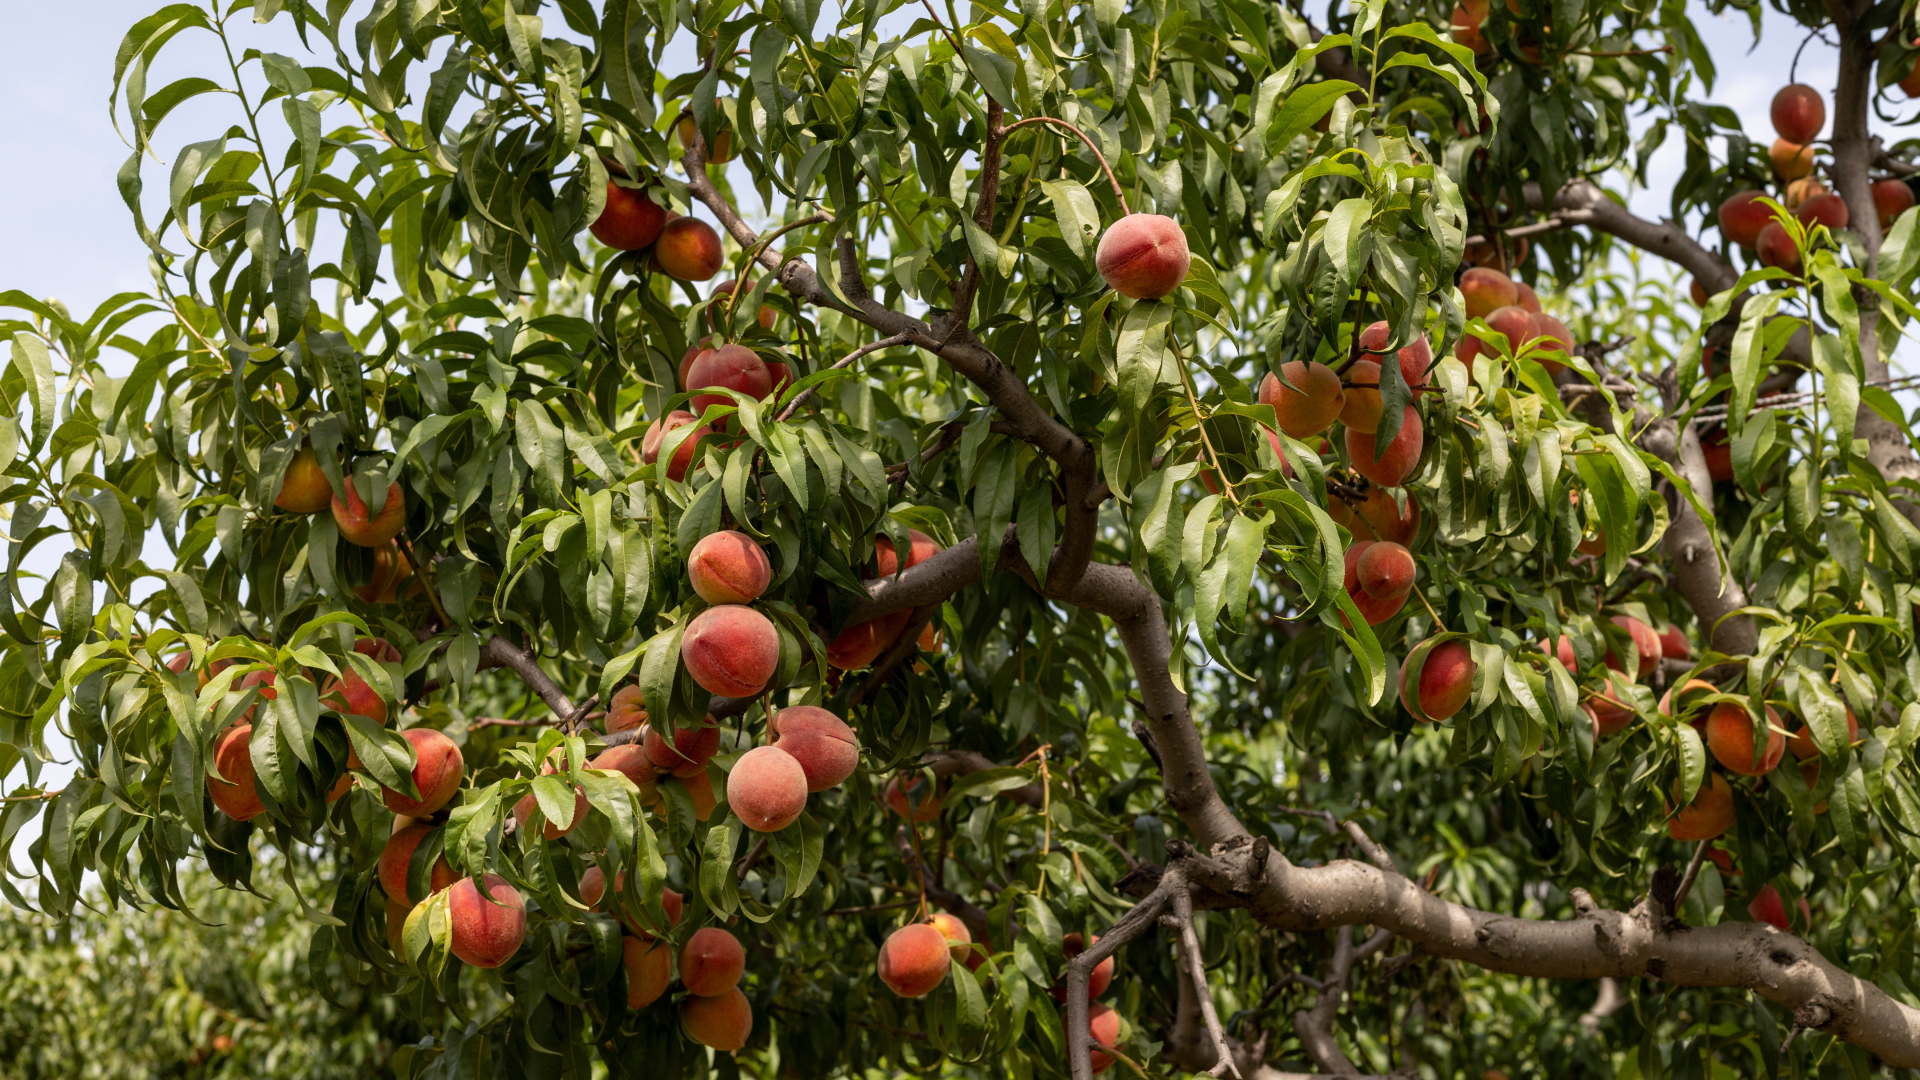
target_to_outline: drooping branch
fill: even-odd
[[[1698,242],[1673,221],[1652,222],[1637,216],[1609,197],[1598,185],[1584,178],[1574,178],[1563,185],[1548,204],[1537,184],[1528,183],[1524,190],[1530,207],[1550,212],[1562,226],[1584,226],[1615,237],[1641,249],[1668,259],[1688,270],[1712,294],[1731,288],[1739,278],[1732,267]]]

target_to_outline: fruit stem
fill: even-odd
[[[1416,587],[1413,592],[1427,611],[1436,626],[1443,632],[1447,630],[1443,620],[1439,617],[1422,590]]]
[[[1095,158],[1111,185],[1124,216],[1132,213],[1121,186],[1106,158],[1085,132],[1069,122],[1049,116],[1039,116],[1025,119],[1002,128],[998,134],[1004,139],[1020,128],[1031,124],[1048,123],[1064,128],[1079,137]]]
[[[1212,445],[1204,424],[1205,418],[1186,367],[1184,356],[1177,344],[1177,340],[1170,335],[1167,342],[1173,350],[1181,374],[1182,384],[1196,418],[1196,424],[1205,451],[1223,488],[1225,495],[1236,508],[1240,507],[1241,502],[1228,478]]]

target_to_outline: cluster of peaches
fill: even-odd
[[[1771,104],[1770,115],[1778,137],[1768,150],[1773,169],[1784,187],[1780,203],[1808,228],[1821,224],[1832,230],[1847,228],[1851,217],[1845,201],[1811,176],[1814,166],[1813,142],[1825,125],[1825,104],[1816,89],[1797,83],[1781,88]],[[1790,235],[1775,217],[1772,208],[1759,201],[1765,193],[1749,189],[1729,197],[1718,209],[1717,218],[1722,235],[1730,242],[1755,254],[1763,265],[1800,272],[1800,255]],[[1916,200],[1907,182],[1891,177],[1872,184],[1874,206],[1883,230]],[[1694,299],[1704,305],[1706,295],[1696,282]]]
[[[349,477],[344,501],[335,495],[311,445],[301,447],[287,465],[273,503],[278,509],[299,514],[313,514],[330,509],[340,537],[357,546],[375,549],[375,566],[371,582],[352,589],[366,603],[392,603],[398,598],[399,585],[414,573],[396,541],[405,524],[406,502],[399,482],[390,482],[387,496],[378,514],[372,512]]]

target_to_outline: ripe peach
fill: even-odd
[[[385,907],[385,935],[391,953],[397,957],[401,955],[404,947],[403,936],[405,920],[411,909],[409,905],[388,900]]]
[[[388,702],[349,664],[342,663],[342,679],[330,679],[321,691],[321,703],[342,713],[365,716],[384,726],[388,717]],[[353,651],[383,664],[400,662],[403,657],[397,647],[380,638],[361,638],[354,643]]]
[[[1697,278],[1690,280],[1689,295],[1696,307],[1704,308],[1710,300],[1710,296]]]
[[[753,1019],[751,1004],[736,986],[715,996],[690,995],[681,1002],[680,1013],[682,1029],[688,1037],[701,1044],[723,1052],[737,1051],[743,1047],[752,1031]]]
[[[1872,186],[1872,197],[1882,229],[1887,229],[1900,214],[1915,204],[1915,196],[1912,188],[1904,179],[1890,178],[1875,182]]]
[[[1637,717],[1633,711],[1620,701],[1610,682],[1597,694],[1590,697],[1582,705],[1582,709],[1589,715],[1595,739],[1611,736],[1631,725]]]
[[[625,251],[641,250],[653,244],[660,235],[666,222],[667,210],[651,199],[644,191],[625,187],[609,179],[603,211],[588,228],[594,238],[607,247]]]
[[[691,935],[680,952],[678,962],[681,980],[690,993],[710,997],[722,994],[735,987],[744,973],[745,955],[742,945],[732,933],[717,927],[704,927]]]
[[[1553,648],[1553,653],[1570,673],[1576,673],[1580,670],[1577,656],[1570,637],[1563,634],[1556,639]]]
[[[710,604],[750,603],[761,596],[771,583],[772,572],[770,562],[764,550],[749,535],[733,530],[726,530],[707,535],[697,542],[688,557],[688,574],[695,593]]]
[[[928,915],[928,924],[941,934],[947,941],[952,960],[967,963],[975,958],[971,934],[964,923],[958,917],[948,913],[941,912]]]
[[[391,483],[383,506],[377,516],[372,515],[355,483],[350,480],[346,485],[347,498],[345,504],[336,496],[331,499],[332,512],[341,538],[358,546],[373,548],[382,547],[399,534],[405,523],[406,509],[404,496],[398,482]]]
[[[1821,770],[1821,762],[1817,757],[1799,763],[1798,768],[1803,783],[1808,792],[1814,791],[1818,786]],[[1812,806],[1812,813],[1817,814],[1824,814],[1827,810],[1829,805],[1827,801],[1820,801]]]
[[[1534,290],[1525,283],[1516,281],[1515,286],[1518,294],[1517,305],[1527,312],[1537,314],[1543,310],[1538,297]]]
[[[648,716],[642,692],[638,684],[630,684],[615,692],[605,719],[605,726],[608,733],[635,728],[647,720]]]
[[[1761,232],[1756,243],[1756,249],[1759,260],[1764,266],[1786,269],[1791,273],[1798,273],[1801,265],[1800,253],[1791,236],[1778,221],[1768,224]]]
[[[1783,180],[1791,181],[1808,175],[1812,172],[1814,158],[1812,146],[1792,143],[1784,139],[1777,139],[1769,149],[1768,156],[1775,173]]]
[[[1732,853],[1716,844],[1709,848],[1707,854],[1709,859],[1718,867],[1722,874],[1730,876],[1743,876],[1743,872],[1734,868]]]
[[[1807,199],[1795,212],[1796,218],[1810,230],[1816,223],[1832,229],[1846,228],[1851,218],[1845,201],[1836,194],[1820,194]]]
[[[900,570],[898,557],[893,540],[885,534],[877,534],[875,538],[875,563],[878,578],[893,577]],[[908,529],[909,548],[906,560],[906,568],[912,568],[944,549],[940,544],[919,530]]]
[[[278,693],[275,687],[277,673],[271,669],[261,669],[249,672],[238,679],[233,685],[234,692],[244,692],[251,689],[258,689],[258,700],[241,714],[240,722],[250,722],[261,702],[277,700]]]
[[[773,623],[759,611],[744,605],[725,604],[707,608],[689,622],[682,637],[681,656],[687,670],[697,684],[712,694],[731,697],[751,697],[760,694],[777,670],[780,652],[779,635]]]
[[[312,514],[328,508],[333,501],[332,488],[317,460],[314,450],[309,446],[302,446],[288,464],[282,476],[280,486],[273,501],[276,507],[293,513]]]
[[[727,785],[728,802],[735,814],[751,830],[765,833],[776,832],[789,826],[804,812],[808,793],[808,778],[800,763],[790,754],[776,746],[764,745],[749,750],[738,759],[728,776]]]
[[[649,465],[657,462],[667,433],[698,422],[693,413],[675,409],[662,420],[656,420],[648,429],[643,439],[642,460]],[[685,438],[671,459],[667,471],[668,477],[677,482],[684,480],[694,459],[697,445],[701,438],[712,433],[712,427],[702,426]]]
[[[713,139],[706,149],[706,163],[711,164],[723,164],[732,158],[731,129],[723,126],[717,130]],[[680,117],[676,129],[682,148],[690,148],[699,133],[698,125],[690,115]]]
[[[1690,644],[1677,625],[1670,625],[1667,629],[1659,633],[1660,656],[1667,659],[1686,660],[1691,658]]]
[[[399,598],[400,585],[414,576],[414,569],[394,541],[389,541],[387,545],[376,549],[371,579],[367,584],[351,587],[354,594],[365,603],[374,604],[395,603]],[[417,594],[421,586],[416,581],[409,590],[409,596]]]
[[[622,773],[639,789],[642,804],[652,804],[659,799],[656,773],[642,746],[629,743],[608,748],[586,763],[589,769]]]
[[[1089,975],[1088,998],[1090,1002],[1102,995],[1111,984],[1115,965],[1115,957],[1110,956],[1100,962]],[[1064,935],[1062,941],[1062,950],[1069,962],[1086,950],[1087,945],[1084,936],[1078,932]],[[1064,1003],[1066,994],[1066,986],[1064,976],[1050,988],[1050,992],[1056,1001]],[[1092,939],[1096,944],[1099,939],[1096,934]]]
[[[1810,199],[1828,193],[1828,189],[1819,180],[1809,177],[1804,177],[1788,184],[1780,201],[1787,210],[1796,211]]]
[[[671,742],[656,729],[649,727],[643,735],[642,744],[648,760],[654,769],[684,777],[703,770],[707,762],[718,751],[721,733],[717,722],[709,722],[693,727],[676,728],[671,733]]]
[[[409,894],[407,884],[410,861],[420,842],[430,835],[434,827],[424,822],[414,822],[391,834],[378,860],[378,878],[390,901],[409,906],[426,898]],[[429,893],[436,892],[459,879],[444,857],[438,857],[430,869]]]
[[[1475,666],[1467,643],[1455,640],[1444,642],[1430,650],[1421,671],[1417,686],[1417,699],[1426,719],[1436,722],[1447,720],[1463,708],[1472,694]],[[1402,703],[1411,715],[1415,712],[1409,692],[1408,668],[1402,667],[1399,690]]]
[[[1783,900],[1774,885],[1769,883],[1762,886],[1749,903],[1747,910],[1752,921],[1770,924],[1782,931],[1789,931],[1791,923],[1785,908]]]
[[[694,361],[703,353],[712,350],[712,336],[702,336],[696,343],[688,348],[678,366],[677,371],[678,384],[682,390],[689,389],[688,380],[688,372]]]
[[[1405,604],[1411,589],[1394,598],[1381,599],[1370,596],[1360,587],[1357,566],[1369,549],[1375,546],[1374,542],[1359,542],[1349,546],[1345,554],[1345,570],[1344,587],[1357,609],[1370,625],[1378,625],[1395,615]]]
[[[1329,366],[1316,362],[1293,361],[1282,365],[1282,372],[1294,388],[1284,385],[1280,377],[1269,372],[1259,386],[1258,401],[1274,408],[1280,429],[1296,439],[1307,439],[1320,434],[1338,418],[1345,405],[1346,394],[1340,384],[1340,378]]]
[[[939,796],[924,778],[916,775],[907,787],[903,788],[901,776],[895,775],[884,790],[884,799],[891,810],[917,824],[932,820],[940,814],[942,804]],[[909,813],[909,796],[912,796],[912,807]]]
[[[591,866],[581,876],[579,889],[581,901],[594,911],[599,911],[606,896],[604,872],[599,866]],[[669,932],[679,924],[684,908],[684,896],[670,888],[663,888],[662,905],[668,920],[664,933]],[[629,933],[644,940],[651,940],[655,935],[651,931],[661,929],[646,923],[637,924],[628,921],[625,912],[619,911],[617,904],[610,903]],[[615,878],[615,894],[624,887],[625,871],[621,871]],[[641,908],[641,916],[645,918],[645,911]]]
[[[687,372],[688,386],[694,389],[719,388],[736,391],[756,401],[765,398],[771,390],[771,377],[764,362],[748,347],[728,343],[698,355]],[[712,405],[732,406],[736,401],[725,393],[695,394],[692,400],[694,411],[702,413]]]
[[[1493,47],[1486,39],[1482,30],[1490,5],[1488,0],[1463,0],[1453,8],[1450,19],[1450,28],[1453,41],[1462,46],[1471,49],[1476,56],[1484,57],[1492,55]]]
[[[721,299],[741,290],[743,295],[750,295],[755,287],[754,279],[747,279],[743,290],[738,279],[729,279],[716,286],[708,296],[714,302],[709,306],[708,315],[710,325],[721,329],[723,320],[733,304],[738,304],[738,299],[730,303]],[[771,307],[763,305],[759,308],[758,321],[762,328],[772,329],[778,313]]]
[[[1543,339],[1538,347],[1549,352],[1558,351],[1571,355],[1574,347],[1574,339],[1569,329],[1557,318],[1548,314],[1536,312],[1531,314],[1532,324],[1532,336],[1536,339]],[[1550,375],[1565,370],[1565,364],[1549,359],[1542,358],[1541,362]]]
[[[693,776],[678,778],[688,792],[693,806],[696,819],[700,821],[707,821],[719,802],[713,791],[709,775],[703,770]]]
[[[1396,504],[1392,493],[1381,487],[1370,487],[1364,500],[1355,506],[1338,497],[1329,501],[1329,515],[1334,521],[1347,527],[1356,540],[1391,541],[1409,547],[1419,532],[1420,514],[1418,502],[1411,493],[1407,493],[1404,513]]]
[[[1089,1035],[1094,1047],[1090,1049],[1090,1062],[1093,1072],[1097,1074],[1103,1072],[1117,1060],[1112,1053],[1103,1053],[1101,1048],[1111,1051],[1120,1040],[1121,1030],[1121,1019],[1118,1013],[1104,1005],[1095,1002],[1089,1009]]]
[[[1345,392],[1339,419],[1349,430],[1370,433],[1377,431],[1383,409],[1380,391],[1380,366],[1375,360],[1360,359],[1347,368]]]
[[[842,670],[857,670],[869,666],[894,643],[911,618],[911,610],[896,613],[846,627],[828,644],[827,657],[829,665]]]
[[[451,886],[448,902],[450,930],[450,951],[469,966],[497,969],[520,949],[526,933],[526,917],[524,901],[518,890],[499,875],[489,873],[485,876],[486,896],[476,888],[472,878],[461,878]]]
[[[1397,351],[1404,381],[1410,387],[1426,386],[1432,361],[1431,344],[1423,337],[1416,337],[1411,343]],[[1389,324],[1383,320],[1371,324],[1360,333],[1357,344],[1376,365],[1382,361],[1383,351],[1391,338]]]
[[[1644,678],[1653,672],[1662,656],[1662,648],[1659,637],[1649,626],[1637,619],[1624,615],[1616,615],[1611,618],[1612,623],[1627,632],[1638,654],[1638,664],[1637,677]],[[1615,671],[1624,671],[1620,658],[1611,649],[1605,658],[1606,666]]]
[[[1356,566],[1356,578],[1362,590],[1375,599],[1389,600],[1404,594],[1413,587],[1416,566],[1410,552],[1398,543],[1378,542],[1371,545],[1358,560]]]
[[[1920,97],[1920,60],[1916,60],[1907,75],[1896,84],[1904,91],[1909,98],[1915,98]]]
[[[1768,706],[1765,752],[1756,765],[1755,736],[1752,721],[1746,709],[1736,703],[1723,702],[1716,705],[1707,718],[1705,734],[1708,747],[1717,761],[1731,772],[1751,776],[1764,775],[1777,767],[1785,752],[1786,738],[1778,729],[1779,715]]]
[[[1383,486],[1398,486],[1413,474],[1419,463],[1424,445],[1424,429],[1420,415],[1414,406],[1408,405],[1404,410],[1401,428],[1391,443],[1384,447],[1377,447],[1376,434],[1348,428],[1345,437],[1347,453],[1354,469],[1376,484]]]
[[[768,726],[775,737],[770,745],[791,755],[799,764],[806,778],[806,788],[809,793],[828,790],[842,783],[857,768],[859,757],[859,741],[853,730],[831,711],[813,706],[795,706],[780,710]]]
[[[1519,294],[1514,281],[1507,275],[1499,270],[1481,267],[1471,267],[1463,273],[1458,283],[1464,299],[1466,316],[1470,318],[1483,317],[1496,309],[1518,303]]]
[[[1712,481],[1732,481],[1734,476],[1731,460],[1731,449],[1727,434],[1723,428],[1700,435],[1701,450]]]
[[[689,217],[679,217],[666,222],[653,247],[654,264],[666,275],[681,281],[704,281],[713,277],[724,265],[724,255],[719,234],[705,222]]]
[[[1513,354],[1518,354],[1528,341],[1532,340],[1539,332],[1533,313],[1516,305],[1497,309],[1484,319],[1489,328],[1503,334],[1507,339],[1509,348]],[[1493,351],[1483,343],[1482,348]]]
[[[1759,201],[1764,193],[1754,190],[1738,192],[1723,202],[1716,213],[1721,234],[1729,243],[1752,250],[1763,228],[1773,220],[1773,210]]]
[[[210,773],[206,780],[208,790],[217,808],[234,820],[245,821],[264,814],[265,808],[257,794],[256,775],[249,751],[252,725],[243,723],[229,729],[215,741],[214,762],[219,778]]]
[[[1691,716],[1688,722],[1704,734],[1705,720],[1705,713],[1699,712],[1698,707],[1690,705],[1691,697],[1698,692],[1717,693],[1719,688],[1713,684],[1700,679],[1689,679],[1684,685],[1678,688],[1679,706],[1683,713],[1692,712],[1698,714]],[[1669,688],[1662,696],[1658,705],[1659,712],[1664,716],[1675,717],[1674,707],[1675,689]]]
[[[640,1009],[649,1006],[663,995],[672,980],[672,957],[668,945],[654,940],[625,936],[622,941],[623,955],[623,967],[626,973],[628,990],[627,1003],[630,1009]]]
[[[1735,813],[1732,788],[1725,779],[1716,773],[1709,773],[1699,789],[1693,802],[1673,813],[1668,823],[1670,838],[1682,841],[1712,840],[1722,835],[1733,824]],[[1678,802],[1679,790],[1675,787],[1674,802]]]
[[[879,978],[897,995],[909,998],[921,997],[933,990],[945,978],[951,962],[948,940],[939,930],[925,923],[913,923],[894,931],[883,944],[879,953],[878,966]]]
[[[1770,108],[1770,117],[1779,137],[1788,143],[1805,144],[1812,142],[1824,126],[1826,116],[1824,102],[1817,90],[1804,84],[1795,83],[1784,87],[1776,93]]]
[[[1787,740],[1787,747],[1797,759],[1802,761],[1819,756],[1820,750],[1811,733],[1810,727],[1803,725],[1796,733]],[[1859,725],[1851,709],[1847,709],[1845,714],[1847,723],[1847,741],[1850,744],[1859,740]]]
[[[1133,213],[1114,223],[1102,236],[1096,251],[1096,267],[1108,286],[1123,295],[1136,299],[1157,299],[1172,293],[1184,280],[1192,260],[1184,232],[1172,218],[1155,214]]]
[[[450,738],[435,729],[415,727],[401,733],[415,750],[416,762],[411,775],[421,797],[417,800],[389,788],[383,788],[383,802],[392,812],[412,817],[429,817],[446,805],[458,790],[463,776],[464,764],[460,749]]]
[[[577,787],[572,819],[566,827],[562,828],[552,820],[544,820],[543,825],[543,835],[546,840],[555,840],[571,832],[586,820],[589,810],[589,803],[583,789]],[[519,829],[525,830],[538,806],[537,796],[530,792],[516,802],[513,813]],[[549,773],[555,771],[550,767],[542,771]]]
[[[792,371],[788,365],[782,362],[767,362],[766,366],[772,383],[770,393],[777,399],[788,386],[794,381]]]

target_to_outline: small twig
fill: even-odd
[[[1071,132],[1079,138],[1093,155],[1112,186],[1123,215],[1130,215],[1131,211],[1117,178],[1104,155],[1085,132],[1069,122],[1049,116],[1040,116],[1024,119],[1001,129],[1000,134],[1004,139],[1020,128],[1032,124],[1046,123],[1056,125]]]
[[[736,869],[736,880],[742,882],[767,849],[768,839],[766,835],[762,835],[755,844],[742,859]]]
[[[560,721],[548,719],[514,719],[487,717],[482,717],[471,720],[468,725],[470,730],[496,726],[505,727],[545,727],[554,725]]]
[[[1597,58],[1610,58],[1670,54],[1674,51],[1671,44],[1650,49],[1603,50],[1571,50],[1569,55],[1579,55]]]
[[[0,798],[0,803],[28,802],[33,801],[49,801],[57,798],[64,793],[64,789],[56,791],[34,793]]]
[[[826,913],[828,917],[857,915],[883,912],[916,906],[919,900],[906,900],[892,903],[835,909]]]
[[[1676,915],[1683,905],[1692,886],[1700,871],[1713,841],[1705,840],[1698,843],[1689,866],[1675,892],[1671,914]]]
[[[903,332],[859,347],[825,370],[834,370],[843,369],[862,357],[885,348],[907,343],[913,336],[909,333]],[[813,396],[817,384],[807,388],[795,396],[776,418],[777,422],[786,420],[802,405]]]
[[[1201,957],[1201,950],[1193,924],[1193,912],[1191,893],[1182,887],[1171,895],[1172,915],[1161,918],[1163,922],[1170,922],[1180,932],[1176,948],[1186,969],[1185,974],[1191,979],[1204,1023],[1219,1055],[1219,1061],[1207,1071],[1216,1078],[1228,1075],[1241,1076],[1211,996]]]

